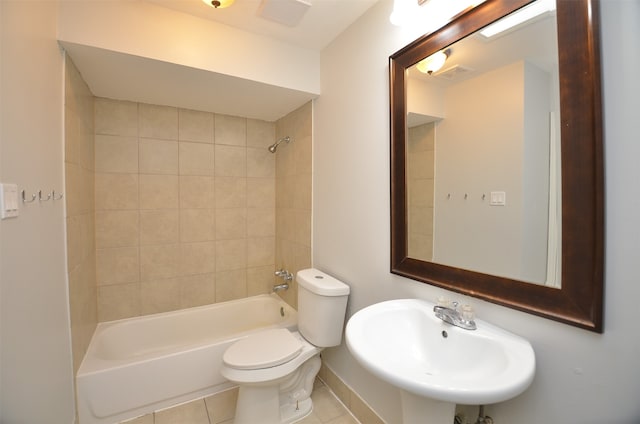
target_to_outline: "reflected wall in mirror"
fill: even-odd
[[[407,105],[407,165],[408,257],[559,288],[559,199],[560,195],[559,166],[559,116],[558,57],[554,1],[540,0],[502,19],[499,23],[539,6],[539,13],[499,33],[487,36],[485,31],[476,32],[446,48],[446,60],[439,70],[426,69],[424,60],[409,68],[406,75]]]
[[[555,9],[489,39],[476,33],[511,13],[527,7],[531,0],[488,0],[437,31],[419,39],[390,57],[391,125],[391,271],[396,274],[601,333],[602,329],[603,256],[603,183],[598,0],[559,0]],[[418,71],[424,60],[441,51],[448,58],[439,70]]]

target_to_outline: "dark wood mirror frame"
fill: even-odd
[[[408,257],[406,163],[406,70],[420,60],[446,47],[531,2],[531,0],[488,0],[480,5],[460,15],[438,31],[422,37],[390,56],[391,182],[391,272],[402,276],[599,333],[603,332],[604,200],[604,181],[599,40],[599,0],[557,0],[557,12],[561,118],[562,218],[562,273],[561,290],[419,260]]]

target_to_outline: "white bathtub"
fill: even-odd
[[[223,353],[232,342],[260,329],[278,327],[297,329],[297,312],[275,295],[260,295],[244,299],[158,314],[98,324],[76,378],[78,406],[80,424],[101,423],[115,423],[184,402],[200,398],[224,390],[232,385],[220,375]]]

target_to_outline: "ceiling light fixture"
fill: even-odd
[[[443,51],[439,51],[431,55],[417,63],[416,67],[420,72],[425,73],[431,75],[441,69],[445,63],[452,50],[448,49]]]
[[[203,2],[207,5],[216,9],[226,8],[227,7],[231,6],[234,2],[236,0],[203,0]]]

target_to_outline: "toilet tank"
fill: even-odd
[[[296,280],[298,284],[298,329],[305,339],[314,345],[320,347],[338,346],[341,342],[347,302],[349,291],[349,286],[331,276],[316,269],[311,268],[302,270],[297,273]]]

